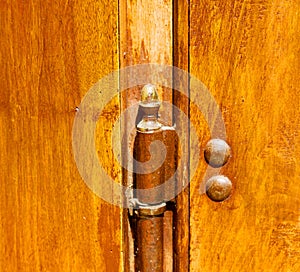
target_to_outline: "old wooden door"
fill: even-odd
[[[219,105],[226,127],[227,141],[232,150],[232,157],[220,172],[232,180],[233,188],[230,198],[220,204],[210,201],[203,191],[204,175],[207,165],[203,157],[203,149],[211,137],[204,117],[186,101],[161,90],[160,95],[163,100],[175,103],[180,109],[189,115],[191,121],[201,133],[200,140],[190,139],[191,152],[181,156],[183,161],[192,163],[196,152],[201,155],[199,166],[188,188],[178,196],[180,224],[177,229],[176,271],[300,271],[300,265],[300,143],[300,97],[300,14],[300,3],[296,0],[266,0],[142,1],[82,1],[40,1],[15,1],[1,0],[0,5],[1,38],[0,47],[1,72],[0,107],[0,168],[1,178],[0,201],[0,271],[129,271],[132,258],[128,252],[128,234],[127,211],[102,200],[89,189],[79,175],[72,152],[72,127],[77,108],[89,88],[102,77],[117,69],[141,63],[158,63],[176,66],[189,72],[204,83]],[[119,183],[123,181],[121,167],[113,162],[113,154],[110,137],[115,118],[122,109],[139,100],[138,89],[128,97],[120,96],[113,99],[98,120],[96,134],[96,149],[104,167]],[[181,178],[186,182],[189,173],[180,168]],[[169,123],[170,114],[162,112],[162,116]],[[169,265],[173,260],[165,259]]]

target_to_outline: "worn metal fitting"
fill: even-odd
[[[231,193],[232,189],[232,182],[225,176],[221,175],[217,175],[210,178],[206,183],[206,193],[208,197],[212,200],[216,202],[220,202],[223,201],[229,197]]]
[[[151,84],[147,84],[142,88],[141,93],[141,104],[154,103],[156,102],[157,103],[160,105],[160,103],[158,99],[158,95],[157,90],[155,85]]]
[[[215,168],[221,167],[226,164],[229,159],[231,155],[231,150],[229,146],[224,140],[220,139],[211,139],[207,144],[204,151],[204,156],[207,163],[211,166]]]
[[[158,216],[163,214],[166,210],[166,203],[151,204],[141,203],[137,198],[133,198],[129,200],[130,208],[128,209],[132,210],[131,209],[135,211],[135,215],[136,214],[140,217],[145,217]],[[133,215],[133,213],[129,213],[132,215]]]
[[[139,104],[140,108],[143,113],[143,119],[138,123],[137,128],[140,131],[145,132],[154,131],[159,129],[163,126],[162,125],[157,119],[158,119],[158,113],[160,106],[160,102],[158,99],[158,95],[157,90],[155,86],[151,84],[147,84],[142,88],[141,93],[141,101]]]
[[[140,217],[144,217],[159,216],[163,214],[166,210],[166,203],[159,203],[161,204],[151,205],[140,206],[138,210],[137,211],[138,216]]]

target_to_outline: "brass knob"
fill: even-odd
[[[206,162],[211,166],[217,168],[222,166],[225,165],[230,157],[231,151],[229,146],[224,140],[220,139],[211,139],[207,144],[205,148],[204,155]]]
[[[137,124],[137,129],[140,131],[145,132],[154,131],[159,129],[163,126],[162,125],[158,120],[158,112],[161,104],[159,100],[158,99],[158,95],[157,91],[156,86],[151,84],[147,84],[142,88],[141,93],[141,101],[139,104],[139,106],[143,116],[142,120]]]
[[[148,103],[159,102],[158,99],[158,95],[157,90],[155,85],[149,84],[147,84],[142,88],[141,93],[141,103],[147,104]]]
[[[230,180],[226,177],[221,175],[217,175],[219,176],[214,176],[209,179],[206,183],[206,193],[209,198],[214,201],[219,202],[223,201],[229,197],[231,193],[232,189],[232,184]]]

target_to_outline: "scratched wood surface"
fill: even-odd
[[[198,77],[209,89],[220,106],[226,126],[228,142],[232,149],[232,157],[226,166],[221,169],[221,173],[227,176],[232,180],[234,188],[231,198],[223,203],[213,203],[202,193],[200,186],[206,167],[203,157],[203,148],[210,137],[205,120],[192,109],[190,115],[193,122],[198,123],[198,127],[203,133],[201,146],[202,158],[199,171],[191,186],[191,216],[190,271],[291,271],[295,272],[300,270],[300,160],[300,89],[299,85],[300,77],[300,19],[299,15],[300,5],[299,1],[278,0],[250,1],[197,1],[191,0],[190,65],[191,73]],[[193,143],[191,150],[198,149],[197,145]]]
[[[0,54],[0,86],[0,171],[1,175],[0,204],[0,271],[121,271],[121,236],[120,209],[106,203],[93,194],[87,187],[79,175],[72,155],[72,127],[76,108],[90,87],[104,75],[118,68],[117,11],[117,1],[0,1],[0,25],[1,29]],[[108,140],[104,138],[106,132],[98,130],[98,137],[102,145],[96,144],[99,155],[103,153],[103,144]],[[114,167],[115,172],[119,171],[117,166],[113,166],[110,161],[104,161],[106,168]],[[116,109],[120,103],[115,100]]]

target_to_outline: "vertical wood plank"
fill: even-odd
[[[120,68],[137,64],[155,63],[159,64],[172,65],[172,0],[147,1],[141,0],[135,1],[123,0],[119,2],[120,21],[119,25],[120,29]],[[140,86],[131,89],[122,94],[122,111],[129,107],[140,101]],[[128,136],[127,133],[130,134],[127,124],[133,123],[137,115],[126,115],[126,123],[121,125],[123,138],[130,138],[132,142],[134,139],[134,133]],[[160,100],[172,103],[172,92],[166,90],[160,86],[157,86],[159,94]],[[172,114],[168,112],[162,107],[160,111],[162,120],[171,125],[172,121]],[[133,253],[131,248],[131,252],[126,258],[131,259],[130,264],[127,264],[128,271],[134,271],[133,260]],[[124,177],[127,186],[132,185],[132,177],[125,172]],[[131,163],[131,159],[127,156],[124,160],[124,165]],[[129,244],[133,244],[130,234],[129,236]],[[164,261],[169,263],[169,258],[165,258]],[[132,148],[133,142],[127,144],[133,149]],[[167,224],[173,222],[169,220]],[[126,222],[124,226],[129,226]],[[125,236],[129,234],[125,232]]]
[[[191,192],[191,240],[190,244],[191,264],[191,271],[298,271],[300,267],[299,259],[300,245],[300,191],[299,182],[300,170],[299,166],[300,150],[299,141],[300,77],[299,26],[300,22],[298,1],[269,1],[195,1],[191,0],[191,55],[190,66],[191,72],[206,84],[220,106],[226,126],[228,142],[232,149],[233,154],[231,159],[221,172],[232,180],[234,188],[231,198],[222,203],[213,203],[199,190],[206,166],[203,159],[196,177],[199,183],[192,183]],[[191,118],[203,132],[202,149],[210,137],[207,126],[202,118],[193,115],[194,111],[191,108]],[[192,146],[192,150],[199,150],[197,146]]]
[[[121,0],[120,5],[120,68],[139,64],[154,63],[159,64],[172,65],[172,1],[168,0],[150,1],[138,0],[140,1],[129,1]],[[138,101],[140,101],[140,88],[136,88],[127,93],[123,100],[124,108],[132,105]],[[157,86],[159,92],[160,100],[172,102],[172,92],[164,92],[162,86]],[[160,111],[163,119],[166,123],[171,124],[171,114],[166,112],[165,113],[163,107]]]
[[[184,188],[180,194],[176,198],[176,204],[174,226],[174,271],[189,271],[189,228],[190,223],[189,216],[190,203],[189,196],[190,198],[189,179],[189,150],[178,150],[177,159],[180,163],[177,170],[177,186]],[[177,0],[174,1],[173,14],[174,33],[173,40],[173,65],[189,73],[189,1],[181,1]],[[173,94],[173,102],[176,107],[187,116],[189,116],[189,78],[180,78],[175,72],[173,76],[177,86],[180,86],[181,93],[175,91]],[[186,136],[184,139],[180,139],[182,146],[187,146],[189,149],[189,125],[184,118],[183,121],[177,117],[175,121],[176,123],[176,129]]]
[[[117,1],[25,1],[0,1],[0,22],[2,37],[0,44],[1,73],[0,105],[0,143],[1,147],[0,158],[1,183],[0,196],[0,233],[1,237],[0,250],[0,271],[121,271],[120,240],[121,232],[120,209],[106,203],[94,195],[81,180],[74,161],[72,151],[72,126],[75,114],[75,109],[89,88],[103,76],[118,67],[118,51],[117,34],[118,10]],[[111,162],[106,161],[107,167],[112,167]],[[116,166],[115,171],[120,171]]]

